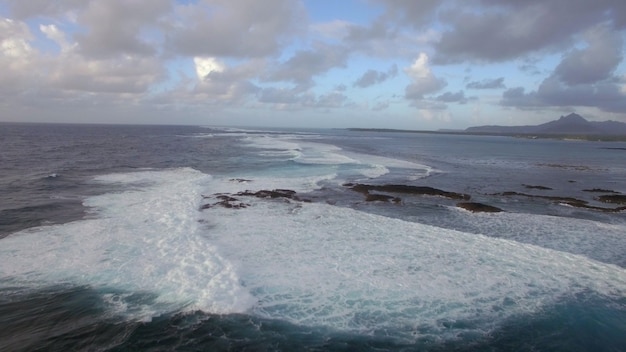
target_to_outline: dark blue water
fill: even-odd
[[[1,124],[0,137],[0,349],[10,351],[134,351],[269,350],[394,351],[622,351],[626,345],[626,213],[610,211],[621,205],[602,202],[597,196],[626,193],[626,171],[623,144],[427,134],[358,132],[337,130],[273,131],[171,126],[46,125]],[[400,194],[401,203],[365,201],[363,195],[346,187],[345,183],[422,185],[470,195],[472,200],[503,208],[503,214],[471,213],[456,207],[457,200],[440,197]],[[235,195],[239,190],[292,189],[308,202],[287,199],[269,200]],[[217,206],[201,210],[203,205],[217,203],[219,194],[235,197],[248,208],[235,210]],[[588,208],[565,204],[565,197],[584,201]]]

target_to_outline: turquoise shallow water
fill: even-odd
[[[497,137],[361,132],[337,130],[264,130],[161,126],[5,125],[0,128],[2,157],[0,220],[0,346],[1,350],[183,350],[423,350],[496,351],[515,350],[616,351],[626,346],[626,250],[626,219],[624,213],[572,207],[559,198],[575,198],[595,207],[618,207],[598,200],[600,194],[625,194],[624,151],[619,143],[578,142]],[[345,186],[349,183],[423,186],[470,195],[472,200],[499,207],[504,213],[472,213],[458,208],[454,198],[393,193],[399,202],[366,201],[364,195]],[[242,194],[283,188],[297,193],[295,198],[260,198]],[[234,198],[239,208],[219,206],[224,197]]]

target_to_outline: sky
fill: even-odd
[[[592,121],[614,120],[626,122],[626,0],[185,0],[0,0],[0,121],[86,123],[173,124],[241,126],[337,128],[352,127],[424,130],[459,129],[480,125],[520,125],[544,123],[575,112]]]

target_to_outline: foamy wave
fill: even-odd
[[[341,167],[341,175],[342,179],[354,178],[359,175],[369,178],[377,178],[389,173],[391,168],[408,170],[407,175],[407,180],[415,180],[429,176],[436,170],[426,165],[408,161],[380,156],[349,152],[330,144],[310,141],[311,136],[276,135],[259,135],[257,136],[250,136],[245,139],[247,145],[254,148],[260,149],[259,155],[282,158],[304,165],[323,167],[333,167],[337,171]]]
[[[113,287],[131,292],[142,291],[154,293],[157,297],[155,301],[160,307],[157,312],[182,309],[199,309],[216,313],[242,312],[249,308],[253,301],[247,290],[241,287],[239,277],[229,261],[221,256],[198,232],[198,211],[203,187],[212,178],[195,170],[184,168],[164,171],[147,171],[99,176],[94,181],[117,184],[125,187],[118,193],[109,193],[85,199],[85,204],[94,210],[94,218],[61,225],[37,228],[15,234],[2,240],[0,251],[0,274],[28,286],[62,282],[91,285],[96,288]],[[125,305],[117,304],[118,309]]]
[[[236,264],[240,277],[259,302],[253,309],[254,313],[265,317],[283,319],[302,325],[326,326],[364,333],[384,330],[403,331],[407,337],[423,334],[456,334],[460,331],[448,327],[457,323],[474,332],[487,333],[514,315],[536,312],[570,295],[590,291],[605,296],[622,297],[626,289],[626,270],[595,261],[585,257],[507,240],[449,230],[365,213],[323,204],[303,204],[296,207],[292,204],[251,199],[249,208],[238,210],[215,208],[206,213],[206,221],[211,224],[210,238],[224,256]]]

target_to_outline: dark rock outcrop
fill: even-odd
[[[610,194],[612,195],[602,195],[598,197],[598,201],[599,200],[606,203],[621,204],[626,204],[626,195],[614,194]]]
[[[392,193],[399,193],[413,195],[424,195],[439,196],[452,199],[465,200],[470,200],[470,195],[459,193],[446,191],[430,187],[422,186],[400,185],[396,184],[386,185],[379,185],[355,184],[349,183],[343,185],[355,191],[363,194],[367,196],[372,191]]]
[[[234,179],[230,179],[228,180],[232,182],[243,183],[247,183],[252,181],[248,179],[238,178],[232,178]]]
[[[614,212],[620,212],[626,210],[626,207],[611,208],[607,208],[589,205],[587,201],[575,198],[569,197],[548,196],[534,195],[516,192],[501,192],[493,195],[510,196],[520,196],[538,199],[544,199],[567,205],[574,207],[611,213]],[[605,196],[600,196],[598,200],[607,199],[613,200],[612,201],[602,200],[608,203],[626,204],[626,196],[620,195],[607,195]],[[604,197],[612,197],[610,198],[602,198]]]
[[[249,204],[244,203],[235,198],[228,195],[222,194],[215,194],[215,198],[220,200],[218,202],[211,204],[206,204],[201,207],[202,210],[211,208],[216,206],[220,206],[225,208],[240,209],[245,208],[249,206]]]
[[[544,186],[538,185],[531,185],[523,184],[524,187],[528,189],[546,190],[552,190],[552,188]]]
[[[272,190],[260,190],[255,192],[249,191],[238,192],[236,195],[239,196],[251,196],[259,198],[263,198],[292,200],[302,202],[311,202],[310,199],[301,198],[298,196],[296,191],[285,189],[276,189]]]
[[[237,193],[236,195],[241,196],[253,196],[259,198],[274,198],[272,199],[281,198],[297,200],[300,199],[296,196],[296,192],[292,190],[282,189],[276,189],[274,190],[260,190],[255,192],[249,191],[245,191]]]
[[[384,194],[367,194],[365,200],[369,202],[377,201],[388,202],[400,203],[401,202],[401,198],[388,195]]]
[[[475,202],[459,202],[461,203],[457,203],[457,207],[459,207],[467,210],[473,212],[488,212],[493,213],[498,212],[502,212],[503,210],[497,207],[484,204]]]
[[[273,190],[260,190],[255,192],[247,190],[245,191],[239,192],[233,195],[220,193],[217,193],[211,196],[203,196],[203,198],[214,198],[220,200],[214,203],[201,206],[201,209],[208,209],[217,206],[228,208],[239,209],[245,208],[250,206],[250,204],[245,203],[234,197],[234,196],[241,197],[255,197],[265,199],[283,199],[288,201],[309,202],[311,201],[307,199],[302,199],[298,197],[295,191],[284,189],[277,189]]]
[[[598,193],[620,193],[612,190],[611,190],[596,188],[592,188],[594,189],[586,189],[582,190],[585,192]]]

